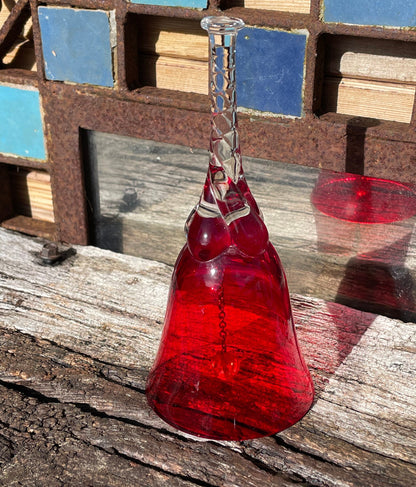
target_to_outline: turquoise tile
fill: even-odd
[[[205,9],[207,6],[207,0],[129,0],[133,3],[149,5],[167,6],[180,7],[190,8]]]
[[[33,88],[23,87],[16,87],[0,85],[0,153],[42,160],[46,159],[46,155],[39,92]]]
[[[375,0],[324,0],[323,10],[324,14],[324,20],[327,22],[335,22],[352,24],[367,25],[394,26],[399,27],[412,27],[416,26],[416,0]]]
[[[93,10],[53,7],[39,7],[38,12],[41,31],[42,47],[45,64],[45,77],[50,80],[67,81],[82,84],[100,85],[110,87],[114,86],[111,45],[109,13],[99,10]]]
[[[303,83],[305,54],[307,35],[274,30],[247,27],[240,31],[237,38],[236,73],[237,99],[238,106],[256,110],[291,116],[301,116],[303,111]]]

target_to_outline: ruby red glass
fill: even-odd
[[[179,429],[200,437],[222,440],[244,440],[274,434],[292,425],[305,415],[313,401],[313,384],[297,343],[286,279],[278,255],[269,241],[267,229],[244,177],[237,131],[235,89],[235,40],[237,33],[244,25],[241,20],[222,17],[209,17],[202,20],[202,26],[208,31],[210,43],[210,66],[211,118],[210,159],[207,177],[200,200],[186,222],[187,241],[177,260],[173,274],[163,333],[157,357],[150,372],[146,391],[149,404],[165,421]]]
[[[416,214],[416,195],[415,188],[400,182],[353,174],[339,174],[324,170],[320,175],[311,197],[312,202],[316,208],[324,214],[338,219],[356,223],[371,224],[378,223],[383,224],[396,222],[408,219]]]

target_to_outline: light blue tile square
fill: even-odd
[[[412,27],[416,26],[416,0],[324,0],[323,10],[324,14],[324,20],[327,22],[334,22],[364,25],[373,25],[403,27]]]
[[[36,89],[28,87],[14,87],[0,84],[0,152],[6,154],[42,160],[46,159],[45,145],[39,93]]]
[[[256,110],[291,116],[301,116],[303,111],[303,97],[304,67],[306,43],[307,38],[306,34],[291,33],[283,31],[247,27],[240,31],[237,38],[236,73],[237,99],[238,106]]]
[[[207,7],[207,0],[129,0],[133,3],[151,5],[181,7],[189,8],[204,9]]]
[[[109,15],[106,11],[40,6],[38,10],[46,78],[52,80],[67,81],[76,83],[97,85],[110,87],[114,86]]]

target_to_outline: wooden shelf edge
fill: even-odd
[[[27,159],[15,156],[7,156],[0,153],[0,164],[5,164],[22,168],[29,169],[36,169],[44,171],[49,173],[51,170],[51,166],[50,162],[41,160],[31,159]]]
[[[10,68],[4,68],[0,70],[0,83],[8,83],[18,85],[38,87],[38,74],[36,71],[32,71],[24,69]]]
[[[57,232],[56,224],[48,221],[39,220],[21,215],[16,216],[2,222],[1,226],[9,230],[17,231],[23,233],[33,236],[36,236],[48,239],[49,240],[56,240]]]

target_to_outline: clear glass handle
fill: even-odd
[[[238,31],[244,27],[244,22],[239,19],[223,17],[207,17],[202,20],[201,26],[209,32],[209,58],[211,111],[210,152],[210,162],[206,182],[199,203],[187,221],[188,248],[197,259],[210,260],[230,246],[234,246],[247,255],[259,255],[266,249],[268,241],[268,233],[260,214],[259,210],[246,182],[243,171],[237,124],[236,79],[236,40]]]

